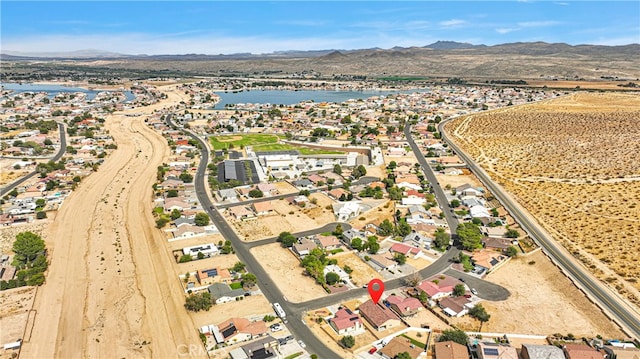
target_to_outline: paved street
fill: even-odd
[[[55,162],[60,160],[64,154],[67,146],[66,141],[66,136],[64,124],[58,122],[58,126],[60,134],[60,147],[57,153],[51,160]],[[3,196],[7,193],[11,191],[16,187],[23,183],[37,174],[38,172],[34,170],[34,171],[16,180],[0,190],[0,196]]]
[[[445,121],[439,124],[438,128],[444,139],[462,160],[467,163],[468,167],[500,202],[535,242],[542,247],[544,251],[581,289],[607,313],[630,335],[640,339],[640,315],[612,290],[607,288],[589,272],[560,245],[547,235],[541,227],[535,222],[504,192],[503,188],[494,183],[486,172],[480,167],[465,153],[450,140],[444,130]]]

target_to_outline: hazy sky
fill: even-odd
[[[397,46],[425,46],[440,39],[491,45],[510,42],[527,41],[563,42],[571,44],[598,44],[615,45],[640,43],[640,1],[535,1],[531,0],[509,1],[409,1],[195,1],[47,1],[43,2],[2,0],[0,4],[0,51],[55,52],[95,49],[130,54],[175,54],[194,53],[211,54],[248,52],[259,53],[287,50],[386,48]]]

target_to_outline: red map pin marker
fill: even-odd
[[[375,278],[377,279],[373,279],[367,284],[368,291],[373,302],[377,304],[382,295],[384,291],[384,284],[382,280]]]

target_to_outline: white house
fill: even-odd
[[[207,244],[188,247],[183,248],[183,254],[188,255],[194,256],[194,257],[198,255],[198,253],[202,253],[206,256],[210,256],[218,254],[219,251],[217,247],[214,243],[209,243]]]

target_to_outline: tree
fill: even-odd
[[[454,286],[453,295],[455,297],[463,296],[465,294],[466,290],[465,286],[462,284],[458,284]]]
[[[167,193],[167,197],[170,198],[178,197],[178,191],[176,190],[168,190]]]
[[[47,218],[47,215],[45,211],[38,211],[36,214],[36,218],[39,219],[43,219]]]
[[[434,244],[436,248],[444,249],[449,243],[450,241],[450,236],[442,228],[438,228],[435,232]]]
[[[18,263],[17,267],[28,263],[36,259],[37,256],[45,251],[45,243],[40,236],[32,232],[27,231],[16,234],[16,239],[13,245],[13,250],[15,253],[14,263]]]
[[[491,316],[481,304],[478,304],[472,308],[469,312],[469,315],[474,318],[480,321],[480,327],[479,331],[483,330],[482,329],[482,326],[484,322],[488,322]]]
[[[406,263],[407,258],[405,257],[407,256],[402,253],[395,253],[393,257],[393,260],[397,262],[397,263],[401,265]]]
[[[180,257],[178,262],[180,263],[184,263],[189,262],[193,260],[193,258],[192,256],[188,254],[185,254]]]
[[[457,199],[453,199],[452,201],[451,199],[450,205],[452,208],[456,208],[460,206],[460,201]]]
[[[478,226],[472,223],[462,223],[458,225],[456,232],[462,243],[462,247],[466,250],[472,251],[476,249],[482,248],[481,237],[482,239],[482,234]]]
[[[508,238],[512,238],[514,239],[519,237],[520,235],[519,231],[515,229],[509,229],[505,232],[505,236]]]
[[[341,343],[344,347],[348,348],[352,348],[355,344],[355,339],[353,336],[349,335],[348,335],[341,338]]]
[[[42,198],[38,198],[40,199],[37,199],[35,203],[37,207],[44,207],[45,203],[46,205],[46,200]]]
[[[362,239],[356,237],[351,240],[351,248],[352,248],[359,251],[363,249],[363,246]]]
[[[246,266],[245,264],[239,261],[234,264],[234,266],[230,269],[235,272],[240,272],[244,271],[244,270]]]
[[[210,220],[209,215],[204,212],[200,212],[196,214],[195,217],[194,221],[196,226],[206,226],[209,224]]]
[[[253,287],[257,282],[257,277],[252,273],[246,273],[242,275],[242,283],[244,287]]]
[[[514,246],[509,246],[506,250],[506,255],[510,257],[516,257],[518,254],[518,249]]]
[[[449,330],[444,330],[440,336],[437,340],[439,342],[449,341],[453,341],[459,344],[466,346],[468,341],[468,337],[466,333],[459,329],[447,329]]]
[[[189,183],[193,182],[193,175],[185,171],[180,174],[179,177],[184,183]]]
[[[333,272],[328,272],[325,277],[326,282],[328,285],[332,285],[340,281],[340,278],[338,274]]]
[[[367,241],[366,246],[367,244],[368,252],[371,254],[375,254],[379,251],[380,247],[380,245],[377,241],[377,237],[373,236],[370,236]]]
[[[394,185],[388,189],[388,195],[390,200],[401,200],[403,195],[403,193],[402,189]]]
[[[342,225],[339,223],[338,223],[335,228],[333,232],[331,233],[334,235],[338,238],[342,238],[343,232],[344,232],[343,229]]]
[[[254,189],[250,191],[249,190],[248,196],[252,198],[262,198],[264,195],[262,191],[258,189]]]
[[[190,295],[186,300],[185,307],[188,310],[197,312],[201,310],[207,311],[212,307],[213,303],[210,292],[204,291],[206,292],[202,292]]]
[[[276,241],[281,242],[283,247],[291,247],[296,241],[296,237],[294,236],[289,232],[281,232],[278,237]]]
[[[354,168],[352,172],[352,176],[356,179],[366,175],[367,171],[364,165],[358,165],[358,166]]]
[[[398,353],[394,358],[395,359],[410,359],[412,358],[410,354],[407,352],[400,352],[402,353]]]
[[[163,216],[159,218],[158,218],[155,223],[156,223],[156,228],[163,228],[169,221],[169,219],[164,216]]]
[[[333,168],[333,172],[339,175],[343,174],[342,173],[342,169],[340,165],[339,164],[335,164]]]
[[[408,235],[413,231],[411,227],[404,218],[399,221],[397,228],[397,232],[400,236],[404,237]]]
[[[181,211],[177,209],[174,208],[170,214],[170,216],[171,220],[175,220],[181,217],[182,215]]]
[[[387,236],[392,234],[394,230],[393,222],[392,224],[388,219],[386,219],[380,224],[378,233],[383,236]]]

